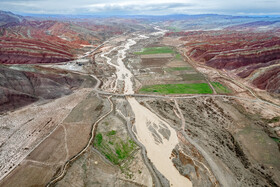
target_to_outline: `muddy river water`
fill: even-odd
[[[148,157],[159,172],[170,182],[170,186],[181,186],[188,187],[192,186],[191,181],[184,177],[179,172],[174,166],[171,159],[172,159],[171,154],[175,146],[179,143],[178,140],[176,131],[172,128],[166,122],[162,120],[155,114],[145,107],[140,104],[135,98],[128,97],[127,99],[135,115],[134,133],[137,138],[146,148]],[[141,39],[146,39],[149,37],[140,34],[135,37],[126,40],[123,46],[119,46],[112,49],[108,52],[102,54],[101,57],[106,58],[108,64],[116,68],[116,72],[117,78],[114,90],[117,90],[118,82],[124,84],[124,94],[134,94],[133,85],[133,75],[129,69],[127,69],[123,61],[125,59],[127,51]],[[105,55],[109,54],[114,51],[117,51],[117,60],[113,63],[111,58]],[[162,35],[165,31],[158,29],[160,31],[150,34],[150,35],[154,36],[158,35]]]

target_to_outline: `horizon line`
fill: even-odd
[[[66,14],[62,13],[63,14],[55,13],[30,13],[18,12],[6,11],[9,12],[23,16],[27,16],[34,17],[39,16],[43,17],[54,16],[61,17],[66,16],[64,17],[71,16],[89,16],[95,17],[93,16],[108,17],[130,17],[128,16],[134,17],[139,16],[154,17],[158,17],[177,16],[208,16],[206,15],[213,16],[223,16],[242,17],[267,17],[280,18],[280,14],[270,15],[272,14],[228,14],[210,13],[190,14],[160,14],[162,15],[154,14],[111,14],[97,13],[87,14],[89,13],[82,14],[78,14],[74,13],[70,14]]]

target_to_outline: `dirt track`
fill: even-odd
[[[60,174],[49,182],[47,185],[48,186],[50,186],[63,178],[66,172],[67,167],[81,155],[90,147],[94,138],[94,133],[96,125],[103,119],[110,114],[113,110],[113,104],[110,98],[111,97],[108,97],[108,101],[109,101],[111,106],[110,111],[105,114],[98,119],[93,125],[91,131],[91,135],[86,146],[77,154],[70,159],[66,161],[66,162],[63,166]]]
[[[219,76],[229,81],[233,84],[245,90],[246,97],[237,94],[229,95],[161,95],[135,94],[134,91],[141,83],[134,74],[132,63],[134,58],[132,54],[139,42],[142,46],[147,37],[140,35],[136,36],[127,36],[105,43],[104,48],[105,50],[100,56],[104,70],[114,68],[115,72],[111,73],[112,77],[106,77],[102,75],[90,75],[98,80],[96,86],[90,90],[97,94],[95,95],[106,96],[110,104],[110,110],[94,121],[88,138],[84,147],[69,158],[69,151],[71,144],[64,143],[65,153],[59,154],[66,157],[62,159],[63,165],[59,171],[46,186],[59,185],[58,181],[66,179],[71,182],[71,177],[67,176],[67,171],[78,175],[74,168],[78,168],[82,160],[91,159],[92,151],[91,146],[94,139],[94,132],[97,125],[111,113],[118,113],[127,124],[128,131],[132,137],[142,149],[142,157],[140,153],[136,160],[142,158],[151,175],[156,186],[168,186],[172,184],[179,186],[184,183],[189,186],[257,186],[267,185],[276,186],[280,184],[279,173],[279,168],[273,168],[275,160],[269,155],[268,160],[262,160],[262,153],[254,152],[250,143],[246,142],[246,136],[256,143],[254,150],[262,148],[264,153],[270,152],[278,159],[279,151],[275,150],[277,144],[267,134],[268,127],[263,118],[270,118],[280,113],[280,106],[269,101],[259,99],[253,90],[233,79],[219,72]],[[68,142],[68,131],[66,126],[62,125],[59,133],[61,141]],[[27,163],[39,164],[48,167],[50,163],[33,160],[26,160]],[[132,185],[141,185],[131,180],[117,177],[116,185],[120,179]],[[118,99],[126,100],[120,103],[127,103],[120,108],[116,107],[119,103]],[[68,117],[73,121],[80,116],[73,114]],[[103,160],[107,157],[94,155],[94,158]],[[196,69],[201,70],[205,66],[193,65]],[[87,111],[89,106],[82,105],[83,111]],[[75,72],[84,76],[85,72],[75,71]],[[117,172],[117,168],[107,163],[111,167]],[[160,39],[160,31],[155,38]],[[102,89],[99,88],[101,84],[100,76],[103,84]],[[202,72],[207,76],[212,77],[206,72]],[[112,102],[111,98],[117,99]],[[258,139],[265,140],[265,143]]]

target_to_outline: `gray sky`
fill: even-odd
[[[136,1],[122,0],[115,1],[113,0],[0,0],[0,9],[20,13],[49,14],[100,14],[121,15],[125,14],[136,15],[142,14],[151,15],[178,14],[202,14],[209,13],[239,15],[280,15],[280,0],[134,0]]]

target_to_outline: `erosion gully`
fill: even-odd
[[[172,151],[179,142],[178,140],[176,131],[167,123],[161,119],[155,114],[145,107],[140,104],[134,97],[129,97],[130,94],[134,94],[133,85],[133,75],[129,69],[128,70],[123,61],[126,57],[127,51],[140,40],[149,38],[149,36],[142,35],[138,34],[136,37],[126,40],[123,46],[118,46],[112,49],[108,52],[101,54],[101,57],[105,58],[108,64],[115,67],[117,77],[114,89],[112,90],[118,90],[118,86],[122,84],[124,85],[124,94],[128,96],[126,97],[134,113],[135,117],[135,121],[133,131],[134,134],[140,143],[145,147],[147,152],[147,156],[150,160],[156,169],[168,180],[171,186],[184,186],[188,187],[192,185],[191,181],[180,174],[178,170],[173,165],[171,155]],[[111,58],[107,55],[114,51],[117,51],[117,60],[113,63]],[[150,35],[155,36],[164,34],[164,31],[157,28],[158,32],[151,33]]]

